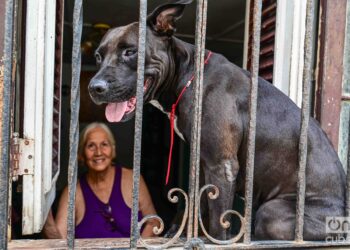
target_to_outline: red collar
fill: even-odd
[[[168,161],[168,165],[166,179],[166,186],[168,183],[170,173],[171,165],[172,154],[174,135],[174,123],[176,108],[181,98],[186,90],[191,84],[194,79],[194,74],[193,74],[190,79],[187,83],[183,88],[178,97],[176,101],[172,106],[172,109],[170,115],[170,133],[171,137],[170,142],[170,147]],[[204,62],[204,65],[208,64],[208,62],[212,54],[212,53],[210,50]]]

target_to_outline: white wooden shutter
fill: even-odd
[[[29,234],[40,232],[45,221],[50,208],[55,196],[55,184],[59,171],[52,172],[53,144],[53,135],[54,79],[55,53],[55,33],[56,11],[56,0],[32,0],[27,1],[26,38],[25,73],[24,108],[23,135],[24,139],[33,139],[34,145],[32,154],[33,160],[33,173],[23,175],[23,209],[22,214],[23,218],[22,229],[23,234]]]

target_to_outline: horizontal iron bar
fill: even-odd
[[[350,96],[342,96],[341,99],[343,101],[350,101]]]
[[[318,249],[322,248],[343,249],[350,249],[350,242],[336,242],[314,241],[313,242],[305,241],[302,243],[296,243],[293,241],[252,241],[251,244],[247,244],[239,243],[228,246],[220,246],[213,244],[205,244],[206,249],[279,249],[304,249],[309,248]],[[106,249],[108,246],[108,249],[129,249],[129,238],[120,238],[118,239],[76,239],[75,245],[77,249]],[[45,249],[63,249],[67,248],[66,241],[57,239],[52,240],[14,240],[9,243],[9,249],[12,250],[25,248],[28,249],[41,249],[45,246]],[[153,238],[144,240],[149,244],[163,244],[167,242],[168,238]],[[173,243],[173,247],[181,248],[185,243],[186,239],[182,238]],[[139,243],[137,247],[143,247]]]

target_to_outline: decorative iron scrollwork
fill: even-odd
[[[182,189],[178,188],[172,188],[168,193],[168,200],[173,203],[178,203],[179,199],[178,196],[172,194],[175,192],[179,192],[184,196],[185,202],[185,209],[182,221],[178,231],[177,232],[169,241],[163,244],[159,245],[151,245],[145,242],[145,240],[140,237],[139,241],[141,245],[147,248],[148,249],[164,249],[170,246],[177,240],[178,240],[185,227],[186,222],[188,217],[188,212],[189,208],[188,197],[187,195]],[[142,227],[148,220],[152,219],[156,219],[160,222],[160,226],[159,227],[155,226],[153,229],[154,234],[158,235],[162,233],[164,229],[164,224],[162,220],[159,216],[155,215],[148,215],[150,216],[146,216],[137,224],[140,232]]]
[[[197,238],[192,238],[186,242],[184,246],[184,250],[189,250],[198,249],[200,250],[205,249],[205,245],[203,241],[201,239]]]
[[[220,222],[221,226],[225,229],[227,229],[232,225],[229,221],[225,219],[227,215],[232,214],[230,215],[235,215],[239,218],[241,223],[241,227],[239,233],[231,239],[227,240],[220,240],[216,239],[209,235],[204,226],[203,223],[201,216],[201,211],[199,206],[198,214],[199,213],[198,215],[200,226],[204,234],[208,239],[214,243],[224,245],[232,244],[236,242],[243,236],[244,232],[243,228],[244,222],[244,218],[236,211],[232,210],[228,210],[221,214],[220,218]],[[208,189],[212,189],[214,191],[209,191],[208,193],[208,197],[212,200],[216,199],[219,195],[219,190],[215,185],[210,184],[203,186],[200,190],[198,198],[199,202],[204,191]]]

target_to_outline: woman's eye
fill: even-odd
[[[137,51],[136,49],[127,49],[125,50],[124,51],[124,56],[129,57],[135,55]]]
[[[91,150],[92,149],[94,148],[94,144],[87,144],[87,148]]]

